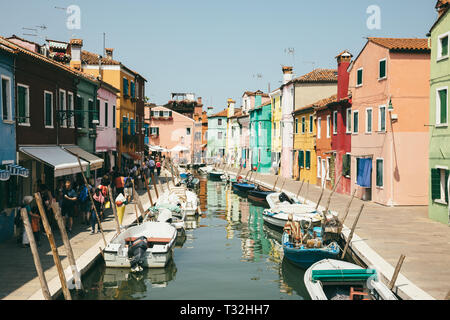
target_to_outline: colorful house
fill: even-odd
[[[317,171],[316,152],[315,148],[316,144],[316,133],[317,131],[315,117],[315,111],[314,106],[309,105],[297,109],[293,112],[294,120],[294,140],[293,145],[294,153],[293,174],[294,179],[306,182],[310,184],[316,184],[317,180]]]
[[[281,109],[282,97],[280,87],[270,93],[272,110],[271,113],[272,141],[271,146],[271,157],[272,167],[271,174],[279,174],[279,170],[281,158],[281,151],[282,147],[281,138]]]
[[[208,111],[211,115],[208,115],[208,132],[207,153],[207,157],[209,162],[223,160],[225,156],[226,144],[227,120],[227,114],[229,110],[225,109],[218,113],[212,114],[213,109],[209,107]]]
[[[448,194],[449,190],[450,148],[450,139],[448,99],[450,83],[449,37],[450,33],[450,21],[449,8],[450,4],[446,1],[438,1],[436,7],[438,14],[438,19],[431,28],[429,35],[429,44],[431,48],[430,91],[430,98],[429,135],[430,139],[429,152],[429,176],[428,180],[429,184],[428,213],[430,218],[437,221],[448,224],[449,222],[449,198]]]
[[[250,120],[250,138],[249,136],[250,142],[251,166],[258,168],[258,172],[263,173],[270,173],[271,167],[271,137],[272,133],[271,122],[271,102],[269,101],[261,104],[260,99],[257,99],[254,108],[250,110],[249,114]]]
[[[280,174],[283,177],[288,178],[292,178],[293,164],[293,119],[292,112],[295,110],[294,105],[294,83],[291,82],[293,75],[293,67],[287,66],[282,66],[283,78],[283,83],[280,88],[282,97],[281,106],[281,140],[282,146],[281,151]]]
[[[429,122],[429,96],[430,52],[427,39],[379,38],[368,38],[368,41],[358,56],[349,67],[353,118],[351,149],[351,171],[352,191],[357,190],[356,197],[390,206],[403,205],[428,205],[428,162],[429,130],[427,126]]]
[[[227,114],[226,151],[225,155],[227,159],[228,164],[234,167],[239,167],[240,162],[241,158],[241,142],[240,138],[241,132],[240,126],[237,119],[238,116],[242,115],[241,109],[235,107],[235,101],[232,99],[227,99]]]

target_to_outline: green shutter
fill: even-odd
[[[445,199],[447,203],[449,203],[448,192],[448,184],[449,174],[449,170],[446,170],[445,173]]]
[[[385,131],[385,126],[386,122],[385,117],[386,110],[385,108],[381,108],[380,111],[381,117],[380,122],[381,120],[381,125],[380,127],[381,131]]]
[[[441,198],[440,191],[440,170],[438,169],[431,169],[431,194],[432,200],[439,199]]]
[[[383,160],[379,159],[377,159],[376,162],[376,184],[378,187],[382,187],[383,185]]]
[[[443,57],[448,55],[448,36],[447,36],[441,39],[441,49],[442,47],[441,56]]]
[[[361,85],[363,80],[363,70],[361,69],[362,70],[358,70],[357,73],[357,85]]]
[[[445,89],[439,91],[440,105],[440,124],[444,124],[447,123],[447,90]]]
[[[306,157],[305,155],[306,160],[305,161],[305,165],[306,169],[310,169],[310,151],[306,151]]]
[[[18,116],[19,114],[18,122],[21,123],[26,122],[26,112],[25,108],[26,100],[25,102],[26,94],[26,88],[24,87],[18,86]]]
[[[303,150],[298,151],[299,153],[299,166],[300,168],[304,168],[304,154]]]
[[[379,68],[380,66],[379,74],[379,78],[381,79],[385,77],[386,75],[386,60],[384,60],[380,61],[380,63]]]
[[[342,171],[342,175],[345,176],[350,176],[350,155],[346,154],[345,153],[342,157],[342,165],[343,163]]]
[[[52,95],[47,93],[45,95],[45,103],[46,101],[45,108],[46,119],[45,123],[48,127],[49,126],[52,124],[51,114],[52,116]]]
[[[353,130],[354,133],[358,133],[359,125],[359,113],[354,113]]]

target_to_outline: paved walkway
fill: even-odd
[[[22,248],[21,245],[16,243],[16,237],[0,244],[0,299],[11,300],[43,299],[40,283],[34,264],[30,248]],[[72,234],[69,235],[70,240],[78,268],[82,273],[88,270],[89,265],[93,263],[95,258],[99,256],[100,251],[99,247],[104,248],[103,240],[100,233],[90,235],[91,227],[82,224],[80,219],[76,219],[74,223]],[[41,245],[38,249],[41,262],[50,291],[53,297],[61,291],[61,286],[49,243],[44,231],[42,231],[41,238]],[[52,229],[55,239],[63,267],[65,271],[67,280],[72,277],[69,264],[60,234],[58,230]],[[106,211],[106,216],[102,225],[107,243],[113,237],[116,231],[115,226],[114,216],[111,209]],[[133,203],[127,205],[123,221],[124,225],[132,223],[136,220],[135,207]],[[150,205],[146,190],[142,189],[137,191],[140,196],[140,200],[146,210]],[[153,201],[157,198],[155,192],[152,187],[151,193]],[[160,191],[160,185],[156,186]]]
[[[351,228],[361,206],[364,202],[365,208],[359,219],[355,232],[363,241],[387,262],[395,268],[401,254],[406,255],[401,271],[403,275],[418,287],[436,299],[448,299],[450,292],[450,230],[449,226],[428,219],[428,208],[424,206],[414,206],[388,207],[354,198],[348,216],[345,221],[345,225]],[[335,193],[331,199],[330,210],[337,211],[342,218],[351,196]],[[284,185],[283,190],[297,195],[301,182],[287,179]],[[316,203],[320,197],[321,189],[314,185],[310,185],[307,199]],[[277,176],[257,174],[254,179],[272,187]],[[330,191],[325,190],[320,205],[326,205]],[[280,177],[276,186],[278,190],[285,181]],[[306,193],[306,181],[299,196],[304,197]],[[238,169],[231,169],[228,171],[236,173]],[[246,172],[241,171],[240,175],[245,176]]]

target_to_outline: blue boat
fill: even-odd
[[[252,190],[256,189],[256,185],[255,184],[241,183],[232,183],[232,187],[235,192],[244,193],[246,193]]]
[[[188,173],[180,173],[180,178],[185,179],[188,177]]]
[[[296,265],[304,269],[308,268],[315,263],[321,260],[326,259],[337,259],[340,252],[340,248],[336,242],[332,242],[327,246],[316,248],[309,248],[302,243],[299,247],[295,247],[293,243],[289,241],[289,236],[287,233],[283,233],[282,241],[284,254],[287,259]],[[317,235],[317,239],[322,240],[321,235],[321,227],[314,227],[312,231],[315,231]]]
[[[248,192],[248,199],[259,204],[269,206],[266,199],[268,194],[274,193],[275,191],[260,187],[257,188]]]

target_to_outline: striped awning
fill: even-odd
[[[62,146],[65,150],[79,157],[79,158],[89,162],[90,166],[90,170],[96,170],[102,168],[104,160],[84,150],[78,146],[72,145],[68,145],[66,146]]]

